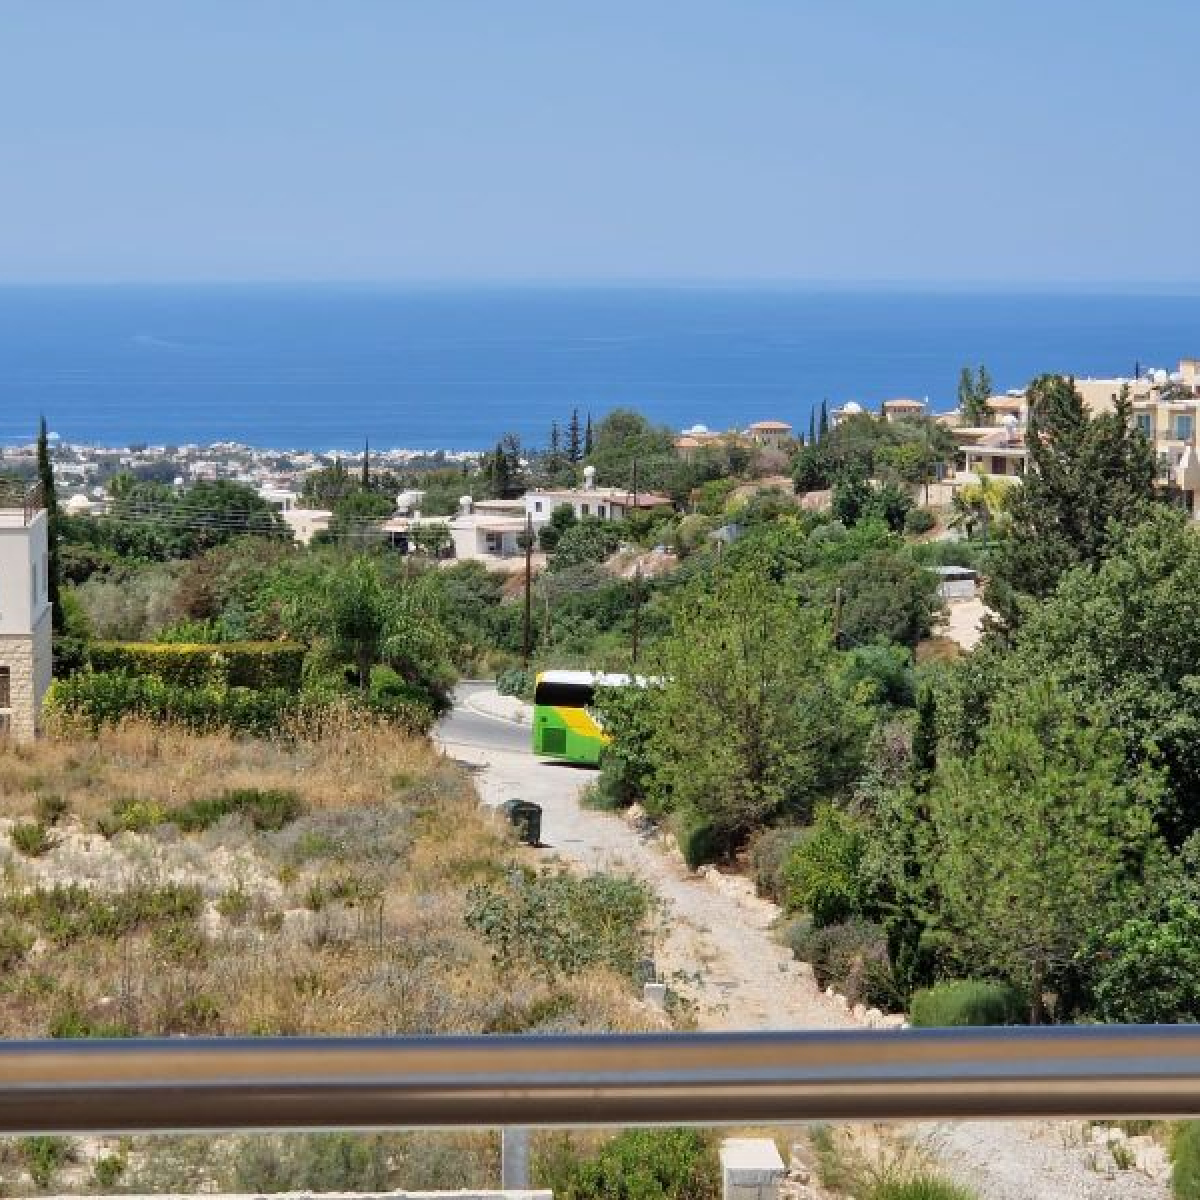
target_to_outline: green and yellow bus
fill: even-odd
[[[596,688],[638,685],[645,681],[628,675],[569,670],[552,670],[538,674],[535,687],[533,729],[533,752],[538,755],[584,765],[597,765],[604,746],[609,739],[591,711]]]

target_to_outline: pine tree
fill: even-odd
[[[991,397],[993,390],[993,384],[989,373],[985,365],[980,364],[977,370],[976,397],[985,415],[987,411],[987,404]]]
[[[584,442],[584,457],[589,458],[593,455],[594,445],[592,418],[590,412],[587,414]]]
[[[583,458],[583,444],[578,409],[573,409],[568,428],[567,441],[567,458],[573,464],[578,464]]]
[[[818,441],[824,441],[829,433],[829,421],[827,400],[823,399],[820,412],[820,420],[818,430]]]
[[[52,608],[52,629],[60,633],[64,625],[60,601],[59,530],[59,517],[53,468],[50,457],[47,426],[44,416],[40,420],[37,442],[37,468],[47,519],[48,557],[48,595]]]

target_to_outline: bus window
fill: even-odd
[[[586,708],[592,704],[594,697],[594,688],[590,685],[584,684],[544,681],[537,684],[534,701],[536,706],[553,706],[577,708]]]

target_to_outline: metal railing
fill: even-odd
[[[1200,1026],[1100,1026],[1072,1028],[591,1036],[520,1036],[352,1039],[177,1039],[0,1043],[0,1133],[33,1133],[380,1128],[776,1123],[825,1119],[903,1120],[1002,1117],[1168,1117],[1200,1114]]]
[[[21,510],[24,525],[28,525],[35,514],[45,507],[44,491],[40,481],[29,481],[0,478],[0,509]]]

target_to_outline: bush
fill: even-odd
[[[10,915],[30,922],[60,947],[90,936],[115,940],[132,931],[161,923],[196,919],[203,909],[203,898],[198,887],[168,884],[160,888],[138,886],[122,892],[100,895],[78,884],[68,884],[8,895],[4,903]]]
[[[1103,1021],[1119,1023],[1191,1023],[1200,1019],[1200,1000],[1194,982],[1200,972],[1200,905],[1183,895],[1169,897],[1162,911],[1132,916],[1100,940],[1093,955],[1095,963],[1092,992],[1096,1013]]]
[[[232,642],[217,644],[114,642],[97,642],[92,644],[89,655],[93,670],[100,672],[121,672],[135,676],[155,678],[166,684],[185,687],[219,686],[248,688],[255,690],[285,689],[298,690],[301,685],[305,647],[299,644],[275,642]]]
[[[904,526],[905,532],[911,535],[920,535],[930,531],[936,524],[936,518],[928,508],[918,507],[908,510],[904,520]]]
[[[57,843],[44,824],[37,822],[16,823],[10,830],[11,843],[18,852],[27,857],[39,857],[51,850]]]
[[[524,696],[531,690],[533,683],[533,676],[531,672],[522,668],[510,668],[503,671],[497,676],[496,689],[500,695],[513,696]]]
[[[921,1028],[1014,1025],[1023,1023],[1029,1006],[1019,991],[1007,984],[990,981],[963,980],[946,982],[916,992],[911,1000],[910,1021],[913,1026]]]
[[[69,808],[68,803],[64,798],[56,794],[43,792],[37,795],[35,812],[37,821],[44,826],[54,826],[67,814]]]
[[[166,813],[166,819],[175,823],[183,832],[197,832],[210,828],[226,817],[234,815],[244,816],[257,831],[278,831],[299,817],[303,811],[301,800],[295,792],[282,789],[258,789],[248,788],[227,791],[215,796],[200,798]]]
[[[548,971],[573,975],[591,966],[605,966],[631,977],[644,954],[644,924],[649,914],[651,897],[643,885],[631,877],[597,873],[581,877],[548,874],[525,874],[503,885],[477,884],[468,891],[466,923],[490,944],[495,961],[503,966],[529,961]]]
[[[886,1010],[894,1008],[899,1000],[899,992],[891,969],[884,930],[878,925],[861,922],[849,922],[817,928],[805,921],[797,921],[789,928],[786,939],[795,957],[811,964],[817,984],[823,988],[832,986],[852,1004],[860,1003]]]
[[[1170,1148],[1172,1164],[1171,1182],[1172,1194],[1177,1200],[1200,1200],[1200,1121],[1181,1122],[1177,1128]]]
[[[704,864],[716,861],[724,853],[725,843],[718,831],[706,818],[694,812],[682,811],[674,815],[672,822],[673,830],[681,853],[688,867],[693,870]]]
[[[785,904],[786,888],[784,877],[784,869],[793,850],[806,835],[802,828],[789,826],[764,828],[752,835],[747,847],[747,859],[758,893],[781,906]]]
[[[144,833],[168,820],[166,811],[158,802],[134,798],[123,798],[115,802],[111,813],[100,817],[97,822],[98,829],[106,838],[125,832]]]
[[[796,843],[783,869],[786,908],[790,912],[808,912],[814,925],[820,927],[841,923],[862,913],[864,886],[861,869],[866,843],[860,824],[841,810],[828,805],[819,809],[809,833]]]
[[[537,1185],[551,1189],[558,1200],[714,1200],[720,1190],[719,1165],[712,1135],[704,1131],[689,1129],[628,1130],[605,1142],[593,1156],[580,1160],[568,1135],[557,1140],[537,1165]]]
[[[34,940],[20,925],[6,921],[0,924],[0,971],[9,971],[21,964],[32,948]]]
[[[47,1135],[36,1135],[20,1139],[19,1148],[20,1154],[36,1186],[43,1190],[48,1189],[60,1167],[71,1161],[74,1155],[74,1148],[66,1138]]]

